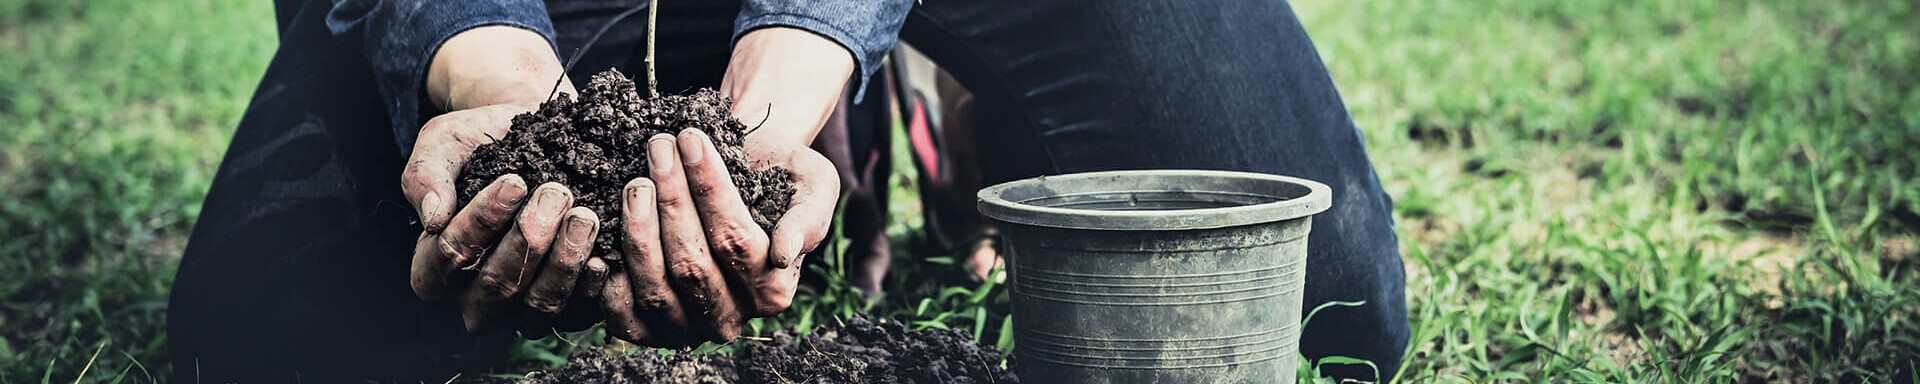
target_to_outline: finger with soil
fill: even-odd
[[[522,232],[522,227],[516,224],[496,247],[492,249],[480,268],[480,273],[467,289],[477,292],[475,305],[498,303],[516,295],[533,280],[534,271],[526,266],[531,265],[537,266],[546,255],[531,252]]]
[[[816,152],[791,153],[788,163],[799,171],[780,174],[768,174],[778,179],[776,185],[786,185],[782,192],[791,196],[787,201],[792,206],[777,222],[771,232],[770,259],[775,268],[786,268],[800,265],[800,258],[817,248],[827,235],[834,217],[840,195],[840,179],[836,177],[818,177],[800,178],[799,175],[836,175],[834,167],[828,159]]]
[[[417,238],[410,267],[410,285],[417,297],[426,301],[434,301],[439,299],[448,284],[448,274],[454,269],[452,255],[440,251],[440,235],[424,232]]]
[[[724,166],[717,160],[721,157],[710,144],[707,135],[691,129],[681,132],[676,138],[689,188],[702,224],[705,230],[714,261],[720,264],[730,282],[754,291],[773,283],[767,271],[767,233],[753,224],[753,218],[733,184]],[[754,294],[744,294],[739,297],[749,312],[762,315],[779,313],[779,298]]]
[[[597,234],[599,220],[592,210],[576,206],[568,211],[566,221],[558,236],[558,240],[552,249],[526,298],[528,306],[541,312],[552,315],[560,313],[575,286],[591,250],[593,240]]]
[[[503,238],[489,253],[479,268],[479,273],[467,286],[459,301],[462,316],[469,332],[477,332],[496,323],[496,317],[500,316],[502,303],[514,297],[533,281],[536,271],[529,266],[538,266],[546,256],[531,251],[521,224],[515,223]]]
[[[522,208],[516,221],[527,243],[529,252],[543,255],[549,252],[559,228],[560,221],[574,201],[573,193],[566,187],[557,183],[544,183],[535,190],[532,199]]]
[[[602,308],[606,316],[607,331],[608,335],[619,339],[638,344],[649,335],[647,327],[635,315],[633,306],[634,302],[628,276],[625,271],[615,271],[608,276],[606,283],[602,288],[601,299]]]
[[[578,292],[582,292],[590,299],[598,300],[604,292],[604,287],[611,272],[610,264],[600,257],[590,257],[585,265],[582,277],[579,281],[579,285],[574,289]]]
[[[723,275],[709,253],[703,226],[700,220],[679,161],[673,135],[662,134],[648,141],[651,177],[655,184],[656,201],[669,280],[679,294],[692,332],[711,335],[707,339],[717,342],[727,342],[738,336],[740,330],[738,324],[743,321]]]
[[[561,217],[572,200],[571,195],[558,184],[548,183],[537,189],[532,200],[519,214],[518,220],[482,263],[475,285],[485,293],[479,296],[488,303],[496,303],[513,297],[534,281],[538,269],[547,255]]]
[[[451,220],[447,228],[440,236],[441,251],[452,255],[454,267],[464,269],[470,269],[480,262],[479,256],[487,249],[494,245],[509,226],[528,194],[527,185],[520,176],[510,174],[500,177],[491,185],[484,189]]]
[[[485,241],[489,247],[501,235],[492,228],[503,228],[510,225],[510,219],[526,194],[525,185],[516,175],[505,175],[477,194],[482,206],[462,211],[452,219],[446,231],[439,233],[424,233],[417,243],[410,268],[410,284],[417,296],[425,300],[434,300],[440,297],[450,284],[449,279],[454,270],[471,268],[486,246],[470,246],[472,242]]]
[[[624,269],[627,273],[634,301],[633,308],[634,313],[656,336],[650,341],[660,345],[640,343],[651,346],[670,346],[683,343],[677,335],[684,335],[687,326],[685,313],[676,294],[667,279],[667,268],[660,240],[660,229],[655,200],[654,185],[650,179],[636,178],[623,189],[623,229],[622,252],[625,256]]]

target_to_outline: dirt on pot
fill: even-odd
[[[963,333],[952,331],[908,331],[899,322],[883,321],[877,324],[864,318],[855,318],[842,325],[825,327],[802,339],[785,330],[764,341],[744,340],[735,354],[665,355],[651,351],[623,354],[597,349],[576,353],[565,367],[531,376],[519,382],[526,384],[567,383],[687,383],[691,384],[828,383],[924,383],[991,384],[1018,383],[1017,378],[1001,364],[1001,353],[995,347],[980,345]]]
[[[697,129],[709,135],[756,222],[762,229],[770,230],[788,208],[795,190],[791,171],[777,166],[757,170],[748,165],[743,147],[745,135],[752,129],[730,115],[731,102],[712,89],[702,89],[688,95],[667,95],[656,98],[643,98],[633,81],[614,69],[596,74],[575,100],[564,93],[542,104],[541,109],[514,117],[510,131],[492,143],[480,145],[462,170],[458,183],[458,205],[464,207],[479,191],[501,175],[517,174],[533,187],[552,181],[571,187],[575,205],[590,208],[601,219],[601,230],[596,238],[593,254],[616,262],[620,257],[616,243],[620,221],[621,191],[631,179],[649,177],[646,141],[658,133],[676,134],[686,129]]]

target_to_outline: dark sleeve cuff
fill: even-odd
[[[857,67],[854,78],[855,100],[862,99],[867,80],[877,70],[897,40],[897,35],[914,2],[910,0],[827,0],[805,1],[783,0],[744,0],[742,11],[735,23],[734,42],[751,30],[776,26],[794,27],[821,35],[845,47],[851,54]]]
[[[418,131],[428,118],[442,113],[429,101],[425,92],[425,78],[428,67],[441,44],[453,35],[477,27],[496,25],[512,26],[539,33],[552,45],[554,29],[541,0],[438,1],[428,0],[335,0],[326,23],[335,36],[356,41],[372,67],[384,104],[389,113],[396,142],[403,156],[409,156]]]

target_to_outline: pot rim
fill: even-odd
[[[1221,228],[1277,222],[1307,217],[1327,210],[1331,205],[1331,189],[1324,184],[1302,178],[1247,172],[1208,170],[1120,170],[1037,177],[1003,183],[980,190],[977,194],[977,207],[983,215],[998,221],[1044,227],[1095,230],[1181,230]],[[1106,179],[1124,184],[1129,179],[1142,183],[1169,185],[1195,178],[1221,178],[1236,179],[1271,187],[1260,190],[1204,191],[1197,192],[1228,192],[1241,195],[1257,195],[1274,201],[1224,207],[1151,210],[1110,210],[1054,207],[1026,203],[1046,196],[1009,199],[1008,194],[1016,189],[1040,188],[1050,190],[1049,186],[1084,183],[1091,179]],[[1307,193],[1287,196],[1276,195],[1273,191],[1304,188]],[[1078,190],[1048,195],[1055,196],[1099,191]],[[1113,190],[1120,194],[1126,190]]]

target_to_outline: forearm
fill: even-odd
[[[428,69],[425,84],[428,98],[444,112],[498,104],[512,104],[536,109],[554,90],[555,84],[564,74],[564,69],[547,40],[533,31],[507,26],[488,26],[467,30],[448,39],[435,54]],[[571,81],[559,81],[558,93],[575,93]]]
[[[748,137],[749,141],[776,141],[784,145],[807,146],[817,134],[851,81],[856,89],[865,89],[864,84],[895,44],[897,34],[914,2],[910,0],[742,0],[742,11],[735,21],[735,48],[722,91],[735,100],[734,114],[743,121],[752,122],[768,119],[767,125]]]
[[[367,60],[388,113],[396,143],[404,156],[409,154],[424,122],[440,113],[449,112],[448,96],[461,94],[453,91],[436,97],[427,93],[428,68],[438,55],[444,44],[459,34],[482,28],[517,28],[540,38],[548,49],[544,56],[554,56],[550,45],[543,41],[554,32],[541,0],[474,0],[452,1],[426,0],[332,0],[332,7],[327,14],[326,25],[338,39],[356,44]],[[461,89],[448,83],[448,89]]]
[[[795,28],[775,27],[754,30],[740,39],[728,66],[722,88],[722,93],[734,100],[733,115],[748,124],[768,123],[754,132],[748,139],[805,146],[814,139],[843,94],[849,78],[854,75],[855,63],[847,49],[819,35]]]
[[[857,87],[876,71],[896,42],[898,33],[916,0],[741,0],[742,10],[735,22],[736,49],[748,34],[770,27],[788,27],[809,31],[843,47],[843,52],[850,55],[856,67],[854,79]]]

